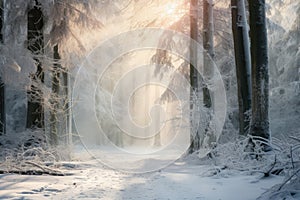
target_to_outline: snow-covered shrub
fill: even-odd
[[[58,146],[54,148],[50,146],[46,143],[45,135],[42,130],[36,130],[34,131],[27,131],[19,133],[17,137],[9,134],[1,136],[0,151],[0,173],[6,173],[4,172],[31,174],[40,173],[42,168],[42,173],[54,173],[51,168],[47,168],[47,165],[54,165],[58,162],[70,160],[70,149],[63,146]]]

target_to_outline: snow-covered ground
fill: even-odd
[[[194,199],[213,200],[251,200],[255,199],[274,185],[283,182],[283,176],[273,176],[263,179],[261,174],[253,174],[225,169],[216,166],[208,165],[201,165],[200,161],[186,158],[177,161],[165,168],[154,172],[136,174],[120,172],[101,165],[98,161],[89,157],[87,153],[77,153],[74,158],[74,161],[66,163],[57,163],[63,168],[73,175],[66,176],[53,176],[45,175],[39,176],[10,174],[0,175],[0,199],[100,199],[106,199],[110,200],[119,199],[176,199],[181,200],[186,199],[190,200]]]

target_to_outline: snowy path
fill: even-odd
[[[185,199],[190,200],[196,199],[211,200],[251,200],[255,199],[267,189],[283,180],[282,177],[274,177],[266,179],[259,179],[259,175],[251,176],[232,171],[224,171],[220,174],[212,177],[204,176],[212,172],[212,167],[187,164],[183,162],[177,162],[162,171],[145,174],[126,174],[102,167],[96,166],[94,161],[88,163],[78,163],[77,167],[72,171],[75,175],[62,177],[46,176],[3,175],[0,176],[0,199],[77,199],[105,199],[109,200],[120,199],[144,199],[148,200],[159,199],[176,199],[181,200]]]

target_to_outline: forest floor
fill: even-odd
[[[276,184],[282,183],[284,177],[280,176],[273,176],[265,178],[260,174],[224,169],[221,167],[209,165],[202,165],[191,158],[176,161],[164,169],[153,172],[136,174],[120,172],[116,170],[111,169],[99,164],[99,162],[83,153],[76,153],[74,161],[58,163],[61,167],[60,169],[67,173],[67,176],[35,175],[28,175],[6,174],[0,175],[0,199],[12,199],[16,200],[27,199],[35,199],[39,200],[46,199],[105,199],[109,200],[128,199],[162,200],[166,199],[191,200],[195,199],[212,200],[252,200],[256,198]]]

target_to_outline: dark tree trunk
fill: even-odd
[[[0,135],[5,134],[5,127],[6,123],[5,112],[5,86],[3,82],[2,81],[1,76],[0,78]]]
[[[214,67],[212,62],[214,57],[214,47],[213,36],[214,32],[213,19],[213,4],[212,0],[203,0],[203,40],[204,56],[203,54],[204,61],[203,66],[204,64],[204,75],[203,98],[204,106],[207,108],[212,108],[213,104],[213,103],[209,89],[207,83],[210,83],[211,79],[213,75],[213,69]]]
[[[66,144],[72,145],[72,126],[71,109],[70,95],[69,86],[70,82],[69,77],[68,70],[66,69],[62,71],[63,83],[64,87],[64,91],[65,97],[63,103],[64,101],[64,108],[63,106],[64,112],[64,124],[66,135]]]
[[[38,3],[35,7],[28,12],[28,48],[32,53],[35,57],[37,65],[37,70],[36,74],[32,75],[32,80],[42,83],[44,82],[44,75],[40,60],[39,61],[38,55],[42,55],[44,50],[43,26],[43,15]],[[42,91],[38,88],[32,85],[31,89],[28,93],[29,99],[28,103],[27,122],[27,128],[31,128],[35,127],[40,128],[44,128],[44,117],[43,98]]]
[[[190,97],[190,103],[191,117],[190,121],[191,129],[191,144],[189,149],[189,153],[192,153],[200,149],[200,139],[198,130],[196,130],[198,121],[197,123],[193,118],[192,113],[193,113],[195,108],[199,90],[199,84],[198,80],[199,78],[197,68],[197,66],[192,65],[197,63],[197,47],[193,41],[192,41],[190,45],[190,82],[191,86]],[[192,40],[197,41],[198,41],[198,0],[191,0],[190,5],[190,36]]]
[[[249,0],[250,22],[250,27],[251,49],[252,76],[252,117],[250,129],[250,134],[254,136],[258,136],[263,138],[269,140],[270,136],[269,125],[269,85],[268,62],[268,49],[266,24],[265,7],[265,0]]]
[[[250,80],[251,76],[250,71],[251,67],[250,48],[248,31],[246,18],[245,5],[244,0],[231,0],[232,26],[234,45],[235,58],[236,70],[237,81],[238,91],[239,115],[239,132],[241,135],[245,135],[249,133],[250,121],[250,117],[249,117],[251,106],[251,82]]]
[[[214,57],[214,50],[213,35],[214,31],[213,20],[213,0],[203,0],[203,61],[204,68],[203,71],[203,79],[202,81],[196,66],[190,65],[190,80],[192,89],[191,94],[191,109],[193,113],[194,107],[198,100],[199,94],[199,82],[202,82],[203,99],[204,107],[208,109],[207,117],[209,118],[205,125],[205,131],[203,136],[201,136],[198,128],[197,127],[201,121],[195,123],[195,120],[191,119],[192,132],[191,137],[191,144],[189,152],[191,153],[198,150],[203,147],[204,148],[210,146],[210,144],[214,143],[216,139],[213,133],[208,133],[210,128],[209,126],[212,115],[213,103],[212,94],[209,90],[209,83],[211,83],[211,78],[213,77],[214,69],[213,59]],[[190,37],[198,42],[198,25],[197,21],[198,17],[198,0],[191,0],[191,9],[190,7],[191,17],[191,28],[190,26],[191,32]],[[197,47],[191,45],[190,54],[191,63],[197,63]],[[208,144],[204,144],[204,140],[209,142]]]
[[[0,135],[3,134],[5,134],[6,130],[6,120],[5,103],[5,86],[3,80],[3,79],[0,75]],[[3,13],[4,9],[4,5],[3,0],[0,0],[0,42],[3,43],[3,36],[4,34],[2,33],[3,29],[3,27],[4,21],[3,23],[4,15]]]
[[[61,67],[59,63],[60,57],[58,51],[58,45],[55,45],[53,49],[54,54],[53,52],[54,63],[52,73],[52,94],[51,101],[50,120],[50,144],[53,145],[57,145],[58,143],[58,128],[59,122],[58,118],[57,113],[59,109],[59,92],[60,82],[59,80]]]
[[[214,3],[213,5],[213,0],[203,0],[203,80],[202,87],[203,93],[204,115],[205,120],[203,126],[205,125],[204,134],[201,138],[201,148],[205,149],[209,149],[214,147],[217,139],[215,133],[214,127],[211,123],[214,116],[214,102],[213,95],[214,97],[213,91],[209,88],[213,81],[214,71],[214,28],[213,9]]]
[[[0,0],[0,29],[1,27],[0,32],[0,39],[2,44],[3,42],[3,34],[4,36],[3,32],[2,28],[3,30],[4,18],[4,4],[3,0]]]
[[[51,145],[58,145],[59,143],[70,144],[72,143],[72,135],[69,135],[71,131],[70,111],[69,92],[68,85],[69,83],[67,69],[65,69],[61,66],[60,61],[61,58],[59,54],[59,46],[55,45],[53,49],[53,53],[54,63],[52,73],[52,94],[51,98],[50,121],[50,135],[49,137]]]

